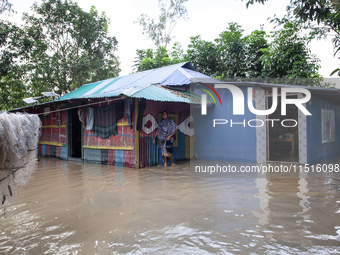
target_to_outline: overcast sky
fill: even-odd
[[[189,19],[185,21],[179,20],[172,34],[175,38],[172,42],[179,41],[185,50],[188,44],[191,36],[201,35],[203,40],[213,41],[222,31],[226,30],[229,22],[236,22],[242,26],[244,30],[244,35],[248,35],[253,31],[261,28],[260,25],[264,23],[264,30],[268,33],[273,30],[273,25],[268,22],[267,18],[276,15],[281,18],[285,13],[285,9],[290,0],[270,0],[265,5],[259,4],[255,4],[247,9],[244,1],[238,0],[188,0],[187,7]],[[118,41],[118,50],[117,55],[119,56],[122,70],[120,75],[125,75],[132,72],[132,67],[136,49],[144,49],[154,47],[152,41],[142,34],[142,30],[140,26],[134,22],[143,12],[156,19],[159,13],[157,0],[98,0],[94,1],[86,0],[81,0],[77,3],[85,11],[89,11],[93,4],[99,12],[104,11],[111,21],[109,28],[109,34],[115,36]],[[321,68],[319,72],[325,77],[329,77],[330,73],[339,66],[339,62],[333,55],[333,51],[330,34],[327,40],[314,41],[310,46],[311,51],[321,60]],[[10,0],[13,5],[13,9],[18,12],[9,19],[19,23],[23,12],[29,12],[34,0]],[[3,19],[5,15],[1,15]]]

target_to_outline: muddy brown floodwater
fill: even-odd
[[[169,167],[155,166],[138,170],[134,169],[66,161],[43,158],[37,163],[37,170],[26,186],[14,195],[15,199],[0,210],[0,253],[7,254],[340,254],[340,173],[295,173],[284,176],[273,174],[244,174],[236,175],[195,173],[188,161],[179,162],[179,166]],[[334,162],[340,162],[338,157]]]

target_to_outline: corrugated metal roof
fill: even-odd
[[[181,69],[177,69],[173,74],[162,81],[161,84],[162,85],[172,86],[178,84],[190,84],[191,80],[194,79],[205,79],[212,78],[208,76],[193,70],[188,69],[184,68],[179,68]]]
[[[200,104],[201,100],[200,96],[199,96],[185,92],[178,91],[174,91],[157,85],[150,85],[139,90],[134,92],[135,93],[129,94],[123,93],[124,95],[136,98],[144,98],[148,100],[167,102],[179,102],[195,104]]]
[[[176,100],[180,103],[179,94],[176,99],[169,95],[167,95],[164,91],[154,87],[150,87],[150,85],[171,86],[177,86],[190,84],[190,79],[195,78],[210,78],[210,77],[195,71],[189,62],[187,62],[159,68],[136,73],[120,77],[83,85],[79,88],[59,98],[58,100],[78,99],[87,98],[92,98],[113,97],[122,94],[133,97],[139,97],[136,95],[152,100],[158,101],[157,98],[166,101],[168,97],[169,101]],[[155,93],[160,93],[159,98],[156,95],[147,94],[152,92]],[[149,88],[146,91],[145,88]]]
[[[148,84],[143,86],[138,87],[134,87],[127,89],[123,90],[119,90],[109,93],[100,93],[92,96],[91,98],[117,97],[123,95],[130,97],[137,98],[144,98],[148,100],[168,102],[180,102],[185,103],[200,104],[201,100],[200,96],[192,94],[185,92],[171,90],[161,86],[157,85],[152,85]]]

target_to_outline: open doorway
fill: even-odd
[[[82,149],[81,151],[82,145],[82,126],[80,120],[79,122],[78,110],[76,109],[70,109],[68,113],[68,125],[69,123],[68,132],[68,149],[69,147],[68,153],[68,157],[77,158],[81,158],[82,156]]]
[[[298,109],[296,105],[291,104],[287,104],[286,110],[286,114],[284,117],[281,113],[281,97],[279,94],[278,99],[278,104],[276,110],[271,114],[267,118],[267,160],[271,161],[290,162],[299,162],[299,143],[298,130],[299,126],[298,121]],[[268,110],[272,106],[272,96],[268,96],[266,102],[266,106]],[[292,99],[297,98],[297,95],[290,95],[286,98]]]

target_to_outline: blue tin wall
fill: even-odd
[[[256,119],[256,115],[250,112],[247,105],[247,87],[242,87],[241,89],[244,95],[245,107],[244,105],[245,115],[233,115],[233,100],[231,92],[227,89],[215,89],[221,98],[222,106],[220,104],[215,95],[217,106],[207,106],[207,115],[201,115],[201,108],[196,106],[191,110],[194,117],[195,135],[195,156],[199,159],[231,161],[246,162],[256,162],[256,128],[247,126],[247,122],[251,119]],[[229,123],[224,125],[217,125],[213,127],[213,119],[227,119]],[[231,118],[235,122],[241,122],[246,121],[245,127],[242,125],[236,125],[230,126],[230,123]],[[202,94],[201,89],[195,89],[194,94]],[[209,99],[209,94],[206,98]]]
[[[312,96],[311,104],[307,104],[307,109],[311,112],[312,116],[307,116],[307,163],[311,164],[315,163],[330,157],[336,155],[340,154],[340,105],[335,104]],[[329,109],[334,110],[335,114],[335,142],[322,143],[322,136],[321,113],[321,109]]]

